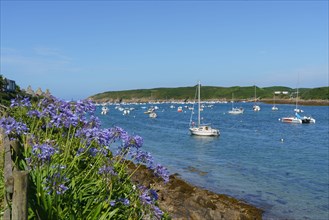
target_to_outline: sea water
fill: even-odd
[[[101,120],[103,127],[120,126],[130,133],[142,136],[144,140],[143,149],[151,153],[157,162],[167,167],[171,174],[178,173],[186,181],[197,186],[222,194],[226,194],[246,202],[264,210],[263,219],[309,219],[322,220],[329,219],[328,190],[329,186],[328,167],[329,127],[328,106],[300,106],[304,111],[305,115],[310,115],[317,120],[315,124],[292,124],[282,123],[279,119],[283,117],[293,115],[294,105],[277,105],[278,111],[271,111],[272,105],[260,103],[261,112],[252,112],[252,103],[235,103],[236,107],[242,107],[246,110],[242,115],[231,115],[227,113],[231,109],[231,104],[206,104],[201,116],[204,123],[210,123],[214,127],[220,129],[220,137],[205,137],[191,136],[188,131],[191,112],[184,104],[174,104],[175,108],[170,108],[171,104],[156,104],[158,117],[154,119],[150,118],[144,113],[151,104],[124,106],[136,108],[128,115],[124,115],[111,105],[109,115],[100,115],[101,108],[97,109],[97,114]],[[177,106],[183,106],[183,112],[177,112]],[[196,123],[197,113],[192,116]]]

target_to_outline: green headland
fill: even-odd
[[[159,101],[194,101],[196,94],[196,86],[192,87],[162,88],[128,90],[120,91],[109,91],[93,95],[88,97],[97,102],[136,102]],[[233,96],[235,101],[255,101],[255,86],[239,87],[241,86],[227,87],[202,86],[202,100],[224,100],[231,101]],[[297,94],[297,88],[292,88],[280,86],[274,86],[272,87],[256,87],[256,99],[259,101],[268,102],[272,102],[275,97],[276,103],[289,103],[295,101]],[[301,102],[318,105],[328,105],[329,99],[329,87],[321,87],[317,88],[298,88],[298,97]]]

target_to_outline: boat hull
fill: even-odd
[[[303,124],[306,124],[315,123],[315,119],[311,117],[307,117],[305,116],[300,118],[294,117],[285,117],[281,119],[282,122],[287,123]]]
[[[220,134],[219,130],[211,128],[210,126],[201,126],[199,127],[192,127],[189,129],[191,133],[191,135],[204,136],[219,136]]]
[[[227,112],[230,114],[236,115],[239,114],[243,114],[244,112],[244,110],[240,108],[234,108],[231,110]]]
[[[260,106],[256,105],[253,106],[253,111],[257,112],[260,111]]]

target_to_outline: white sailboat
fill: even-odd
[[[229,111],[228,112],[229,114],[238,115],[236,114],[241,114],[245,111],[244,110],[241,106],[240,108],[234,107],[234,96],[232,92],[232,102],[231,100],[232,104],[232,109]]]
[[[278,108],[275,104],[275,95],[274,93],[273,100],[274,104],[272,108],[273,111],[277,111],[278,109]]]
[[[298,87],[297,89],[296,102],[296,106],[294,110],[295,114],[294,116],[290,116],[281,118],[280,120],[283,122],[288,123],[305,124],[315,123],[315,119],[310,116],[301,116],[298,114],[304,111],[298,108]]]
[[[256,104],[257,99],[256,92],[256,84],[255,86],[255,99],[254,103],[253,110],[254,111],[256,112],[261,110],[260,106]]]
[[[220,133],[219,129],[212,128],[210,125],[201,125],[201,116],[200,112],[201,106],[200,101],[201,103],[200,94],[200,88],[201,86],[199,81],[198,85],[197,90],[198,88],[198,122],[196,126],[194,125],[195,124],[190,122],[190,128],[189,128],[191,135],[204,136],[219,136],[220,134]],[[192,111],[191,119],[194,112]]]

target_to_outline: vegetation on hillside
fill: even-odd
[[[95,101],[103,101],[138,100],[183,100],[194,100],[195,97],[196,87],[179,87],[177,88],[165,88],[143,89],[137,90],[115,91],[110,91],[94,95],[89,98]],[[230,100],[234,93],[234,99],[242,100],[255,99],[255,86],[243,87],[237,86],[229,87],[202,86],[202,100],[219,100],[223,99]],[[287,87],[277,86],[265,87],[264,88],[256,87],[256,94],[258,99],[272,99],[275,91],[285,91],[289,94],[276,94],[276,98],[288,99],[292,97],[296,97],[296,89]],[[299,98],[307,100],[329,100],[329,87],[321,87],[319,88],[303,88],[299,89]]]

